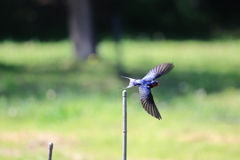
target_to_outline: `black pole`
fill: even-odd
[[[52,156],[53,144],[51,141],[49,144],[49,149],[48,160],[52,160]]]
[[[122,148],[123,146],[122,150],[123,154],[122,160],[126,160],[127,158],[126,159],[127,155],[127,91],[125,90],[124,89],[122,93],[123,101],[123,105],[122,103],[123,107],[123,144]]]

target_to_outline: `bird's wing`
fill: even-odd
[[[152,92],[151,94],[151,89],[144,85],[143,86],[139,86],[139,92],[142,105],[145,110],[151,115],[158,119],[162,119],[162,118],[157,108],[153,99]]]
[[[143,80],[150,81],[160,77],[161,76],[166,74],[170,71],[171,71],[173,67],[174,67],[172,63],[165,63],[161,64],[153,68],[149,71],[145,77],[143,77]]]

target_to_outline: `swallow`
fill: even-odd
[[[154,79],[158,78],[166,74],[172,70],[174,66],[172,63],[164,63],[159,65],[158,65],[153,68],[141,79],[134,79],[129,77],[121,76],[121,77],[129,79],[130,81],[128,86],[121,89],[127,89],[136,86],[140,87],[139,88],[139,92],[142,105],[145,110],[151,115],[156,118],[160,120],[162,118],[158,110],[154,101],[153,96],[151,92],[151,88],[157,87],[159,84],[159,82]]]

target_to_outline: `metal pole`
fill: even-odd
[[[49,151],[48,160],[52,160],[52,156],[53,144],[51,141],[49,144]]]
[[[127,153],[127,91],[125,90],[123,90],[122,95],[123,101],[122,106],[123,104],[123,140],[122,153],[123,155],[122,160],[126,160],[127,158],[126,159]]]

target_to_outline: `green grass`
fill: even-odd
[[[8,41],[0,43],[0,160],[16,159],[23,160],[34,159],[38,160],[47,159],[48,143],[54,142],[53,159],[63,160],[67,159],[78,160],[110,160],[121,159],[122,146],[122,112],[121,91],[117,87],[125,87],[128,83],[125,79],[121,79],[120,75],[130,76],[136,78],[141,78],[154,66],[164,62],[172,62],[176,66],[170,73],[159,79],[161,85],[153,89],[154,98],[163,118],[159,121],[146,113],[139,102],[138,92],[137,88],[128,89],[128,159],[133,160],[224,160],[228,159],[239,160],[240,136],[240,76],[239,72],[240,64],[240,41],[214,41],[210,42],[196,41],[177,41],[145,42],[125,40],[121,44],[122,54],[118,56],[115,53],[115,44],[111,41],[103,41],[98,45],[99,59],[89,59],[85,61],[77,61],[72,53],[72,45],[67,41],[49,43],[35,42],[17,43]],[[120,60],[122,68],[117,68],[117,56]]]

